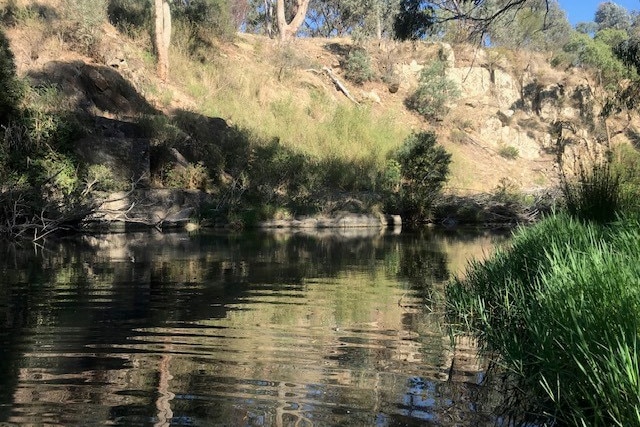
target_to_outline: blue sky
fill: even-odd
[[[568,19],[572,25],[574,25],[579,22],[588,21],[593,21],[596,10],[599,4],[605,2],[604,0],[558,0],[560,7],[566,11]],[[618,0],[613,2],[625,8],[630,11],[640,9],[640,0]]]

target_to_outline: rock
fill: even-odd
[[[128,193],[122,192],[112,194],[99,208],[97,212],[90,220],[102,222],[117,222],[134,223],[149,226],[156,226],[160,227],[167,226],[186,225],[190,223],[192,213],[209,197],[205,193],[195,190],[169,189],[138,189]]]
[[[368,100],[376,103],[379,104],[381,103],[381,99],[380,98],[375,91],[371,91],[369,92],[363,91],[362,95],[365,100]]]
[[[450,44],[446,43],[440,43],[439,58],[441,61],[445,62],[447,68],[455,68],[455,54]]]
[[[88,137],[77,141],[75,144],[75,152],[82,161],[88,165],[103,165],[113,172],[114,178],[119,179],[125,182],[138,182],[138,185],[148,185],[148,181],[150,174],[150,146],[149,139],[139,138]]]

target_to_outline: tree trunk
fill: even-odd
[[[295,14],[290,23],[287,23],[285,11],[285,0],[277,0],[277,23],[281,41],[285,41],[296,33],[306,18],[306,15],[310,0],[295,0]]]
[[[169,3],[165,0],[155,0],[155,41],[157,57],[157,70],[158,76],[162,81],[166,81],[168,77],[169,63],[169,50],[171,35],[171,19]]]

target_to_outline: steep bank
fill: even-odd
[[[178,43],[173,49],[170,80],[162,83],[154,77],[153,60],[145,43],[126,37],[107,24],[102,27],[100,41],[88,55],[82,55],[67,42],[45,30],[52,18],[44,17],[7,29],[20,74],[33,81],[39,99],[49,95],[48,110],[75,116],[80,124],[82,137],[74,140],[73,160],[85,168],[106,165],[112,183],[106,186],[101,178],[76,177],[93,191],[95,209],[126,222],[159,223],[130,216],[141,206],[158,208],[158,218],[200,218],[245,223],[268,219],[285,220],[301,215],[390,212],[382,192],[396,185],[388,157],[412,131],[432,130],[454,158],[446,191],[458,196],[499,190],[508,193],[534,193],[554,186],[557,180],[556,159],[559,140],[594,139],[593,116],[598,114],[598,89],[582,71],[561,72],[552,68],[546,56],[424,42],[410,43],[381,42],[362,45],[370,61],[371,79],[357,85],[349,74],[349,54],[357,49],[349,39],[298,39],[285,46],[264,37],[239,33],[233,41],[213,44],[206,56],[194,61]],[[447,100],[449,113],[431,122],[407,109],[407,99],[416,89],[422,69],[437,60],[446,63],[446,75],[458,88],[461,96]],[[160,196],[167,188],[185,188],[199,193],[193,205]],[[127,202],[115,210],[100,203],[106,198],[119,198],[113,191],[127,191],[133,183],[145,196],[127,193]],[[146,205],[158,191],[158,204]],[[336,90],[338,82],[346,91]]]

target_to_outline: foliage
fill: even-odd
[[[401,0],[399,10],[393,25],[395,37],[401,40],[417,40],[426,36],[435,22],[434,10],[432,6],[424,7],[421,1],[409,0]]]
[[[418,89],[406,100],[407,108],[412,109],[427,119],[440,119],[449,112],[447,104],[460,96],[460,92],[456,84],[445,76],[445,63],[442,61],[433,61],[430,65],[424,68],[421,73]]]
[[[150,0],[109,0],[107,11],[110,22],[120,31],[133,37],[137,37],[143,33],[150,33],[152,25],[152,9]]]
[[[13,54],[10,49],[9,43],[4,33],[0,29],[0,123],[6,123],[11,117],[15,116],[22,94],[21,86],[16,76],[16,69]]]
[[[447,289],[447,299],[452,321],[462,327],[461,331],[471,331],[479,336],[485,350],[496,353],[497,362],[504,368],[507,379],[505,410],[515,424],[608,426],[613,425],[640,425],[640,396],[637,391],[640,384],[640,349],[637,342],[640,319],[640,294],[633,284],[640,280],[640,265],[635,261],[640,245],[640,225],[634,220],[623,221],[609,227],[578,221],[564,214],[558,214],[517,232],[510,246],[499,251],[485,262],[473,262],[463,278],[455,280]]]
[[[177,188],[207,190],[210,188],[210,180],[208,171],[201,162],[196,164],[190,164],[186,166],[182,166],[178,165],[173,167],[166,171],[166,176],[163,183],[168,187],[173,188]]]
[[[592,38],[585,34],[574,33],[569,41],[563,48],[565,52],[571,53],[574,57],[573,66],[588,66],[597,72],[600,77],[601,84],[606,87],[616,87],[619,81],[629,76],[629,72],[622,62],[615,56],[611,46],[605,42],[617,36],[613,34],[606,35],[603,37],[598,37]]]
[[[498,150],[498,154],[502,157],[512,160],[518,158],[519,156],[519,151],[516,147],[510,146],[503,146]]]
[[[509,11],[496,19],[495,25],[490,27],[488,33],[492,45],[509,47],[515,49],[523,48],[535,51],[546,51],[558,49],[566,43],[568,36],[571,32],[571,26],[565,14],[556,1],[536,0],[529,2],[521,8]]]
[[[375,78],[375,72],[373,71],[370,58],[366,50],[359,48],[355,48],[349,53],[343,66],[346,78],[355,83],[360,85]]]
[[[596,11],[594,20],[598,27],[598,30],[611,29],[621,30],[626,32],[631,27],[631,15],[624,7],[609,1],[607,2],[600,3]]]
[[[350,34],[353,36],[357,35],[366,37],[390,35],[393,31],[392,26],[393,20],[397,11],[399,0],[339,0],[311,0],[307,15],[305,32],[312,36],[331,37],[342,37]]]
[[[451,156],[443,147],[437,144],[435,134],[427,132],[422,132],[410,135],[396,154],[396,160],[400,166],[402,181],[400,196],[400,202],[402,213],[409,218],[421,220],[428,218],[432,203],[440,193],[448,175]]]

